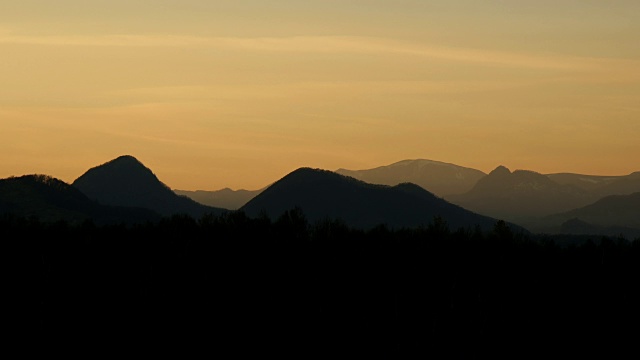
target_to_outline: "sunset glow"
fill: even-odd
[[[260,189],[298,167],[366,169],[406,159],[422,158],[448,162],[489,172],[498,165],[547,173],[570,172],[599,175],[621,175],[640,170],[636,157],[640,152],[640,1],[423,1],[413,0],[391,1],[254,1],[131,1],[27,0],[0,4],[0,150],[0,178],[42,172],[70,183],[88,169],[124,154],[134,155],[170,187],[184,190],[232,188]]]

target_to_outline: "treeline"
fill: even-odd
[[[95,341],[105,346],[144,345],[153,350],[180,343],[187,349],[200,348],[213,355],[233,351],[236,358],[245,355],[292,355],[300,358],[346,356],[462,358],[509,358],[577,356],[599,354],[610,358],[634,348],[640,316],[640,240],[600,238],[565,245],[553,237],[538,237],[514,232],[500,220],[489,233],[474,229],[451,229],[437,217],[427,227],[415,229],[389,229],[383,226],[367,231],[352,229],[335,219],[309,224],[300,209],[292,209],[273,222],[264,216],[253,220],[240,212],[195,219],[185,215],[133,226],[97,226],[89,221],[74,226],[64,222],[46,224],[32,218],[0,217],[0,238],[5,256],[10,259],[8,296],[15,300],[16,307],[8,310],[19,315],[14,332],[73,346],[79,341]]]

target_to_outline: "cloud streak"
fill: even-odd
[[[348,54],[413,56],[422,58],[483,65],[538,69],[585,71],[620,65],[638,67],[640,62],[631,60],[561,56],[557,55],[543,55],[464,48],[445,47],[413,42],[408,42],[385,38],[348,36],[304,36],[282,37],[211,37],[160,35],[109,35],[83,36],[79,35],[59,36],[34,36],[18,35],[8,32],[0,32],[0,44],[20,44],[50,46],[119,47],[163,47],[212,48],[242,51],[323,54]]]

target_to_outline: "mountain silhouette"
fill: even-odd
[[[439,196],[444,196],[454,194],[460,194],[468,191],[476,184],[479,179],[483,178],[486,174],[479,170],[474,169],[443,162],[423,159],[416,159],[412,160],[404,160],[388,165],[365,170],[357,170],[337,169],[337,173],[355,178],[366,182],[375,184],[394,185],[407,182],[414,183]]]
[[[77,179],[72,184],[90,198],[107,205],[135,207],[141,207],[153,210],[164,216],[168,216],[176,214],[186,214],[195,218],[199,218],[205,214],[220,214],[228,210],[202,205],[187,197],[178,195],[158,179],[152,171],[132,156],[124,155],[101,165],[90,169]]]
[[[311,223],[326,219],[340,219],[353,228],[369,229],[382,224],[395,228],[426,226],[432,222],[435,217],[440,217],[453,229],[479,226],[484,230],[493,228],[497,220],[489,217],[479,215],[443,200],[417,185],[410,183],[405,183],[394,186],[372,184],[326,170],[307,168],[300,168],[283,177],[239,209],[249,216],[258,217],[262,212],[273,219],[296,207],[300,208]]]
[[[59,221],[65,221],[75,224],[91,219],[95,224],[104,224],[123,223],[127,224],[158,220],[160,215],[148,209],[105,206],[91,200],[76,188],[58,179],[43,174],[36,174],[0,179],[0,214],[10,214],[22,217],[34,217],[43,222],[49,223]]]
[[[594,196],[587,191],[572,185],[562,185],[555,182],[548,177],[537,172],[526,170],[517,170],[513,172],[503,166],[499,166],[484,178],[480,179],[474,187],[466,193],[447,197],[447,200],[478,213],[520,223],[534,218],[548,215],[584,206],[594,201]]]
[[[220,190],[210,191],[201,190],[191,191],[174,189],[173,191],[180,196],[186,196],[199,203],[204,205],[226,209],[232,210],[236,210],[238,209],[265,189],[253,190],[246,190],[242,189],[238,190],[233,190],[229,188],[225,188]]]

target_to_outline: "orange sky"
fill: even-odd
[[[0,5],[0,148],[0,177],[41,172],[71,182],[89,168],[124,154],[134,155],[171,188],[214,190],[222,187],[260,189],[300,166],[355,169],[372,168],[405,159],[427,158],[490,171],[498,165],[534,171],[621,175],[639,170],[640,124],[640,1],[543,0],[519,1],[324,0],[320,1],[228,1],[180,0],[134,1],[26,0]]]

